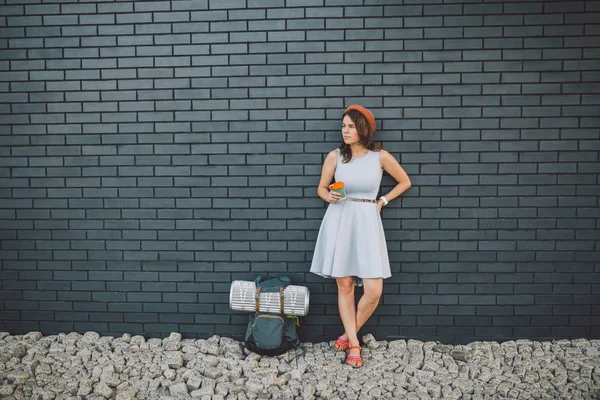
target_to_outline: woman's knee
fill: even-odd
[[[373,301],[377,301],[381,298],[383,286],[383,280],[380,278],[373,279],[363,279],[364,290],[364,294]]]
[[[354,291],[354,281],[353,277],[344,277],[342,278],[336,278],[336,280],[338,288],[338,292],[344,295],[348,295],[353,293]]]

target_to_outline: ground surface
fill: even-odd
[[[467,345],[450,345],[412,340],[378,341],[371,335],[365,335],[363,350],[364,366],[358,370],[343,364],[344,354],[335,352],[330,343],[304,343],[302,347],[278,357],[264,357],[244,351],[243,344],[228,338],[214,336],[206,340],[183,339],[175,332],[165,339],[145,339],[141,336],[103,337],[94,332],[63,334],[43,337],[38,331],[24,335],[14,336],[0,332],[0,399],[11,399],[297,399],[544,399],[600,399],[600,341],[583,339],[536,342],[524,340],[505,342],[474,342]]]

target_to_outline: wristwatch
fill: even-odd
[[[385,196],[381,196],[379,199],[383,201],[383,205],[386,206],[387,206],[387,205],[389,202],[386,198]]]

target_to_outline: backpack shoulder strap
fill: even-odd
[[[291,280],[286,276],[276,276],[270,277],[266,275],[261,275],[255,279],[255,285],[256,289],[255,296],[255,309],[258,314],[260,306],[260,292],[279,292],[280,314],[285,314],[284,309],[284,292],[285,288],[291,284]]]
[[[259,313],[260,303],[260,293],[261,289],[260,286],[256,286],[255,299],[255,309],[256,313]]]

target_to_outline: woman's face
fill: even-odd
[[[342,122],[342,131],[343,139],[345,144],[350,145],[360,142],[360,138],[358,132],[354,123],[348,115],[345,115]]]

